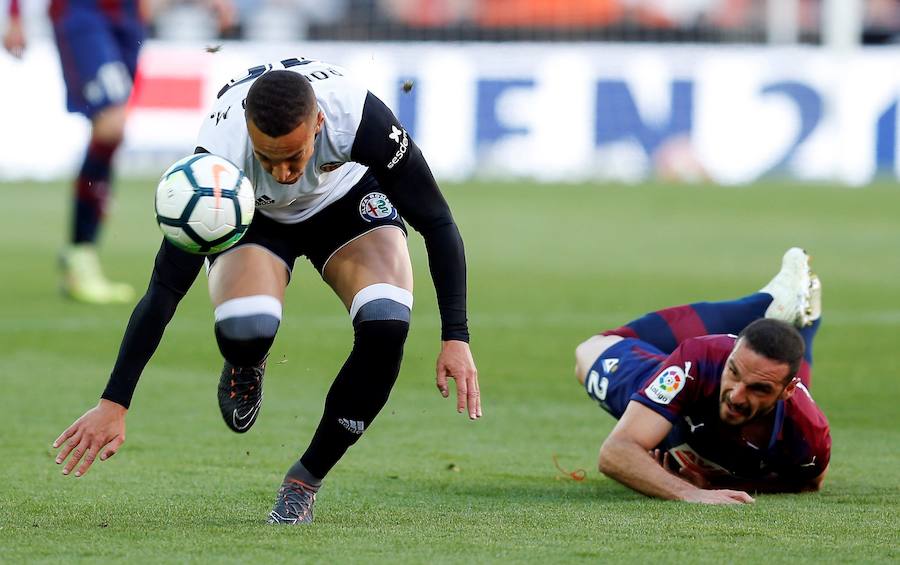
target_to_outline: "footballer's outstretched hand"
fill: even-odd
[[[63,475],[68,475],[83,458],[83,462],[75,473],[76,478],[86,474],[98,455],[101,461],[113,457],[125,440],[125,422],[126,408],[112,401],[101,399],[96,407],[89,410],[64,431],[53,443],[54,448],[62,447],[55,460],[56,464],[61,464],[71,455],[62,472]]]
[[[684,501],[697,503],[710,504],[741,504],[754,503],[755,501],[749,494],[743,491],[736,490],[720,489],[715,490],[697,489],[697,490],[683,497]]]
[[[448,378],[455,379],[457,392],[457,410],[460,414],[467,409],[470,419],[474,420],[482,416],[480,393],[477,370],[468,343],[461,341],[451,340],[442,342],[441,352],[437,360],[436,371],[436,386],[444,398],[449,397]]]

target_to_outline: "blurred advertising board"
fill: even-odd
[[[345,66],[392,108],[424,151],[437,177],[445,179],[488,178],[525,178],[546,181],[611,180],[629,182],[659,177],[735,185],[774,175],[809,181],[840,181],[850,185],[863,185],[879,175],[898,176],[898,101],[900,97],[900,48],[870,48],[840,55],[815,47],[640,45],[584,43],[525,44],[431,43],[306,43],[290,44],[226,43],[213,54],[206,45],[147,42],[130,105],[127,139],[119,158],[119,173],[156,174],[174,159],[193,150],[195,135],[221,85],[259,63],[303,56]],[[0,53],[0,125],[0,178],[58,178],[70,174],[79,164],[88,126],[82,117],[65,113],[64,92],[53,43],[39,42],[31,46],[22,62]],[[413,88],[406,93],[401,85],[412,80]]]

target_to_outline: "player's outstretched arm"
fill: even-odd
[[[601,448],[598,467],[604,474],[637,491],[656,498],[713,504],[728,504],[751,503],[755,501],[746,492],[731,490],[709,490],[700,488],[664,469],[651,454],[672,428],[672,424],[662,416],[638,402],[632,401]]]
[[[179,249],[164,239],[155,259],[154,267],[146,293],[135,307],[124,334],[116,362],[102,397],[128,408],[141,373],[157,348],[167,325],[174,315],[178,304],[189,289],[203,265],[204,256],[195,255]]]
[[[113,456],[125,441],[125,422],[126,408],[112,401],[101,399],[96,407],[89,410],[65,430],[53,443],[53,448],[61,448],[55,460],[57,465],[65,463],[62,474],[67,475],[81,462],[75,473],[76,478],[85,475],[98,456],[103,461]]]
[[[135,307],[125,332],[116,363],[105,389],[97,406],[89,410],[64,431],[53,443],[53,448],[61,448],[56,459],[58,465],[68,460],[62,473],[67,476],[81,461],[81,465],[75,473],[76,478],[86,474],[97,457],[104,460],[114,455],[125,441],[125,416],[140,375],[158,345],[167,324],[174,314],[178,303],[190,287],[203,263],[203,256],[187,254],[164,241],[157,255],[150,283],[145,294]]]
[[[482,416],[477,372],[468,343],[466,263],[463,241],[447,204],[421,151],[387,106],[370,92],[366,98],[361,120],[351,152],[352,159],[369,166],[382,188],[408,223],[423,236],[442,323],[442,349],[437,361],[436,384],[443,396],[449,396],[447,382],[450,377],[457,382],[457,408],[461,413],[468,408],[469,418],[476,419]]]
[[[449,397],[448,379],[452,378],[456,381],[457,397],[457,410],[460,414],[467,410],[470,419],[474,420],[482,416],[480,393],[477,370],[468,343],[461,341],[451,340],[442,342],[442,348],[437,361],[436,374],[436,386],[444,398]]]

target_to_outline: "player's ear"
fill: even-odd
[[[786,400],[792,396],[796,389],[797,385],[801,382],[799,376],[794,376],[791,380],[786,386],[781,395],[781,399]]]
[[[317,117],[316,134],[318,134],[321,130],[322,126],[324,122],[324,113],[321,111],[319,111]]]

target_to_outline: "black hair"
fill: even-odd
[[[762,318],[755,321],[745,327],[739,336],[751,350],[771,360],[787,364],[789,368],[787,381],[792,380],[796,375],[802,362],[805,351],[805,343],[799,331],[792,325],[782,321]]]
[[[264,74],[255,81],[248,92],[245,103],[245,118],[253,122],[260,132],[271,137],[279,137],[289,133],[315,113],[318,107],[315,94],[308,80],[302,75],[288,70],[275,70]]]

